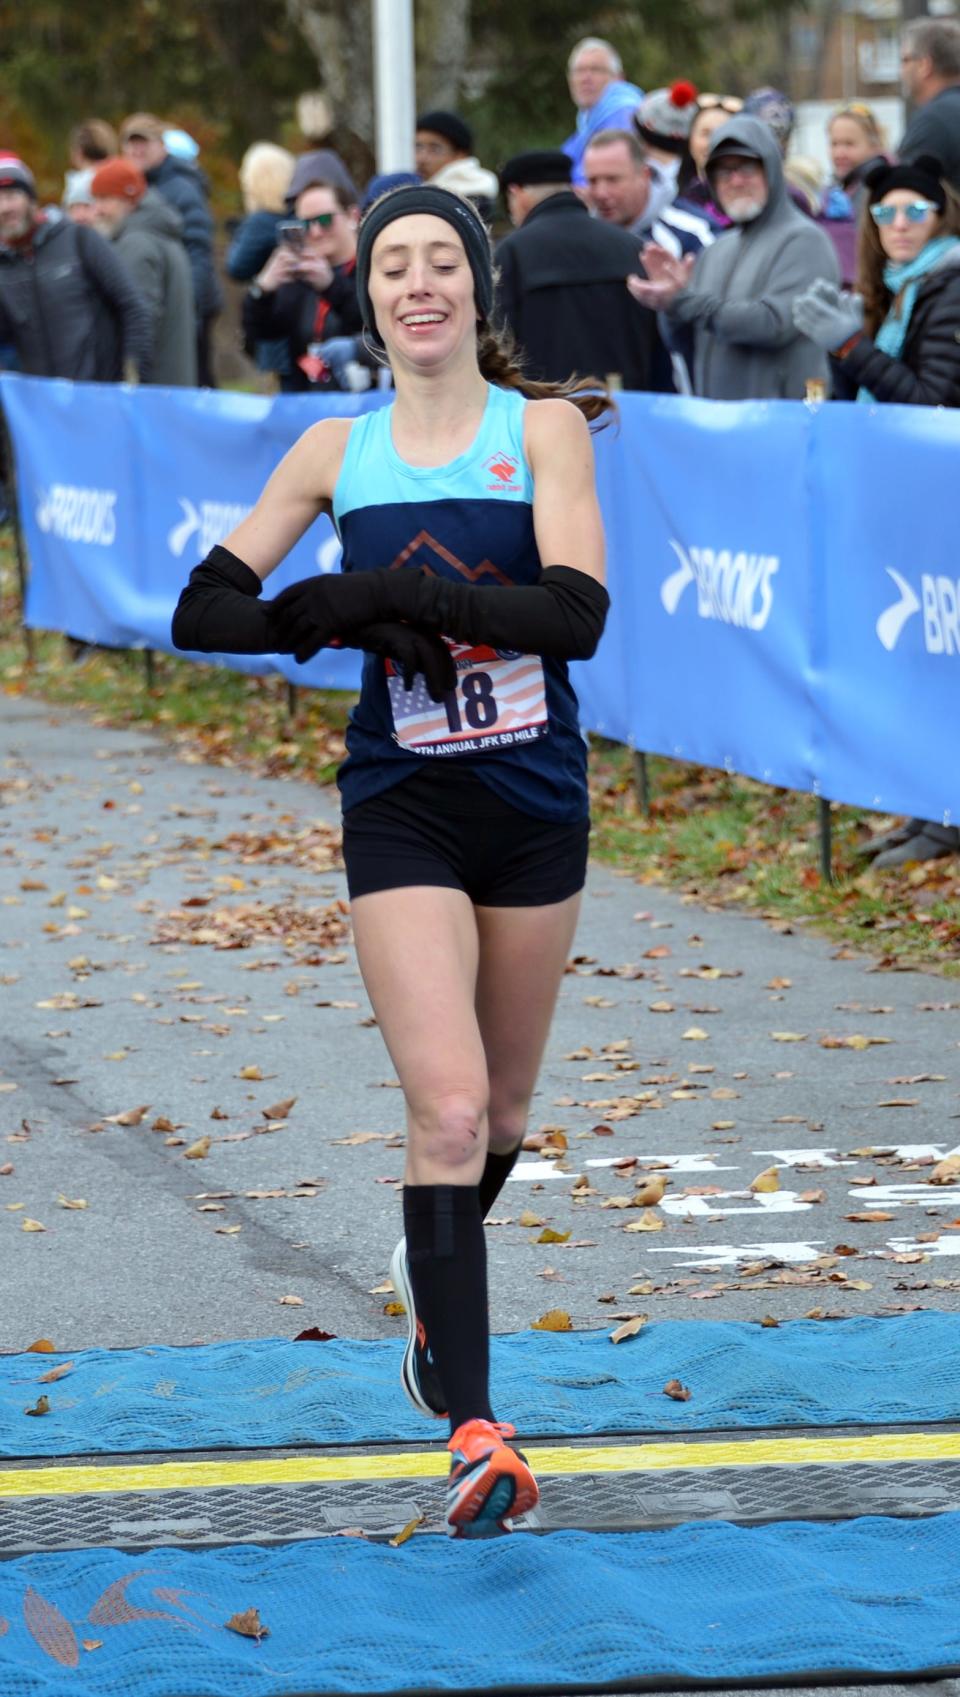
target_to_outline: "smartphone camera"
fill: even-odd
[[[290,247],[298,252],[302,252],[305,244],[306,233],[301,223],[296,221],[281,222],[278,227],[278,239],[282,244]]]

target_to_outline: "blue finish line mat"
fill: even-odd
[[[915,1424],[960,1421],[960,1314],[925,1312],[907,1316],[786,1322],[773,1329],[745,1322],[671,1321],[652,1324],[616,1347],[605,1332],[551,1334],[532,1331],[495,1337],[492,1346],[493,1405],[524,1436],[558,1437],[810,1426]],[[17,1457],[184,1450],[424,1442],[424,1423],[408,1406],[397,1384],[402,1347],[399,1340],[304,1342],[268,1338],[203,1346],[81,1351],[69,1356],[25,1354],[0,1357],[0,1456]],[[676,1377],[692,1390],[686,1404],[663,1397],[663,1384]],[[53,1366],[71,1360],[68,1374],[47,1386],[38,1382]],[[23,1411],[45,1393],[50,1414],[28,1419]]]
[[[6,1697],[275,1697],[358,1693],[628,1690],[680,1682],[767,1682],[879,1676],[945,1677],[960,1674],[960,1514],[918,1522],[867,1518],[833,1527],[795,1522],[748,1530],[724,1524],[702,1524],[660,1533],[516,1535],[479,1546],[418,1537],[397,1549],[334,1538],[267,1551],[249,1545],[204,1554],[159,1549],[140,1562],[114,1551],[38,1555],[0,1565],[0,1689]],[[254,1608],[270,1634],[257,1642],[226,1628],[227,1620]]]

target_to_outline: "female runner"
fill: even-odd
[[[449,192],[426,185],[394,190],[373,205],[360,227],[356,282],[367,329],[390,361],[397,395],[389,408],[312,425],[283,459],[251,513],[192,574],[173,620],[174,643],[192,651],[293,652],[300,661],[334,641],[366,649],[362,690],[347,733],[348,757],[341,771],[345,856],[357,953],[365,985],[404,1092],[409,1137],[403,1198],[405,1234],[392,1260],[393,1281],[410,1317],[402,1385],[420,1412],[449,1419],[451,1465],[445,1520],[452,1536],[492,1536],[538,1502],[536,1481],[491,1408],[488,1383],[489,1329],[484,1221],[517,1156],[581,900],[589,830],[586,753],[565,661],[593,654],[605,621],[604,550],[587,422],[612,404],[591,382],[553,386],[525,381],[490,326],[493,283],[488,235],[472,205]],[[343,574],[305,579],[268,602],[258,601],[263,580],[323,511],[331,513],[343,543]]]

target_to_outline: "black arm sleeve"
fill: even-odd
[[[594,654],[602,634],[609,605],[609,593],[596,579],[577,569],[563,565],[544,568],[536,585],[481,588],[409,570],[388,573],[385,591],[389,604],[389,616],[405,618],[426,630],[438,631],[459,641],[485,644],[561,659],[586,659]]]
[[[218,545],[213,548],[204,561],[193,570],[180,598],[172,620],[171,635],[175,647],[185,651],[247,654],[271,653],[276,651],[277,639],[272,623],[270,603],[260,603],[262,581],[254,571],[226,548]]]

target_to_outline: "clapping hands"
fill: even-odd
[[[795,327],[818,346],[828,352],[833,352],[864,328],[864,303],[860,295],[840,291],[835,284],[823,279],[818,279],[792,302],[792,314]]]
[[[666,310],[677,296],[688,286],[695,261],[695,255],[690,254],[678,259],[655,243],[648,243],[642,251],[642,260],[647,276],[632,275],[627,278],[627,288],[635,300],[655,311]]]

